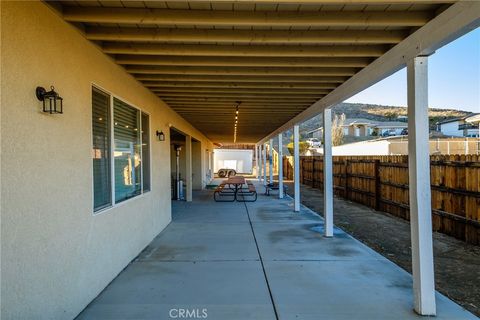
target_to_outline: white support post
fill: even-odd
[[[273,183],[273,139],[270,139],[269,144],[269,183]]]
[[[258,180],[260,178],[259,165],[259,146],[257,145],[255,145],[255,162],[256,174]]]
[[[185,139],[186,141],[185,147],[186,161],[185,179],[186,187],[186,201],[192,201],[193,196],[192,193],[192,145],[191,136],[187,135]]]
[[[284,196],[283,191],[283,147],[282,134],[281,132],[278,136],[278,140],[279,145],[278,152],[278,172],[279,190],[279,197],[281,200]]]
[[[324,152],[323,159],[323,185],[324,207],[323,205],[324,213],[324,221],[325,225],[324,230],[324,235],[327,237],[333,237],[333,175],[332,152],[332,116],[331,109],[325,109],[323,116],[323,136],[324,144],[323,148]]]
[[[259,162],[259,181],[262,181],[263,177],[263,162],[262,145],[260,145],[258,146]]]
[[[299,127],[298,125],[294,125],[294,211],[299,213],[300,209],[300,168],[299,145]]]
[[[428,101],[428,57],[416,57],[407,62],[408,103],[408,116],[409,186],[410,214],[413,282],[414,300],[414,310],[421,315],[435,315],[436,311],[433,256],[430,175],[429,138]]]
[[[267,183],[267,178],[266,174],[267,168],[266,153],[267,155],[266,146],[265,144],[262,145],[263,149],[263,155],[263,184],[266,185]]]

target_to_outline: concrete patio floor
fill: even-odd
[[[174,202],[172,223],[152,241],[148,247],[79,315],[78,319],[162,319],[179,318],[178,308],[195,312],[197,318],[218,319],[423,319],[412,311],[411,276],[399,267],[339,229],[335,229],[335,238],[326,238],[322,236],[323,220],[303,205],[300,213],[293,213],[293,201],[289,198],[280,200],[273,196],[259,195],[258,201],[253,203],[214,203],[211,190],[195,193],[194,202]],[[476,319],[478,318],[437,292],[437,319]],[[257,186],[260,194],[264,187]]]

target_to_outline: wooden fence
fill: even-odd
[[[480,155],[436,155],[431,157],[432,220],[434,230],[457,238],[473,244],[480,244]],[[334,193],[349,200],[364,204],[377,210],[387,212],[409,221],[408,166],[408,156],[333,156],[333,169]],[[323,157],[309,157],[300,157],[300,183],[319,189],[323,189]],[[283,170],[285,179],[293,179],[292,157],[285,157]]]

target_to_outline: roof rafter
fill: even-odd
[[[259,57],[378,57],[385,53],[389,48],[387,45],[358,45],[354,46],[344,45],[332,46],[334,45],[312,46],[290,46],[268,45],[263,46],[237,45],[212,45],[206,44],[194,45],[150,44],[138,43],[134,44],[118,42],[108,42],[103,44],[102,48],[105,53],[114,54],[155,55],[199,56]]]
[[[364,67],[371,63],[372,59],[367,57],[351,57],[347,58],[329,57],[323,57],[319,58],[311,57],[240,57],[224,56],[220,57],[202,56],[186,56],[142,55],[117,55],[115,61],[121,65],[167,66],[224,66],[271,67]]]
[[[250,76],[254,75],[265,76],[352,76],[359,70],[355,68],[339,68],[317,67],[313,68],[299,67],[291,68],[287,67],[281,68],[277,67],[273,68],[263,67],[198,67],[172,66],[151,67],[139,66],[131,66],[129,65],[125,67],[127,71],[131,73],[154,74],[172,74],[177,75],[181,74],[192,75],[221,75]]]
[[[237,11],[215,10],[186,10],[164,9],[122,8],[75,7],[64,7],[63,16],[66,21],[77,22],[135,24],[175,25],[179,26],[192,25],[202,26],[206,25],[227,26],[235,25],[252,26],[282,26],[286,27],[295,26],[313,27],[323,26],[327,27],[338,26],[422,26],[432,18],[432,13],[424,11],[381,12],[341,11],[319,11],[315,12],[293,11]]]
[[[145,28],[141,29],[135,28],[101,27],[88,27],[85,32],[87,39],[105,41],[152,42],[206,42],[246,44],[335,44],[378,44],[389,43],[394,44],[399,42],[408,35],[408,31],[402,30],[392,30],[388,31],[374,30],[363,31],[353,30],[344,31],[340,30],[323,31],[315,30],[308,31],[294,30],[221,30],[199,29]]]

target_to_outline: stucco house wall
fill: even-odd
[[[211,142],[81,35],[77,30],[65,22],[46,4],[36,1],[1,1],[1,93],[1,277],[1,319],[73,319],[171,220],[169,123],[201,142],[203,152],[213,147]],[[93,215],[92,158],[92,130],[91,97],[92,83],[150,114],[151,168],[151,191],[124,202],[99,214]],[[52,84],[64,99],[64,115],[47,115],[40,112],[40,103],[34,94],[37,86],[49,87]],[[156,129],[167,133],[166,141],[160,143],[155,136]]]

